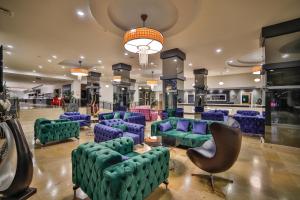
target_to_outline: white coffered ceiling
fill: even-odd
[[[125,51],[122,44],[122,34],[127,27],[136,27],[139,22],[138,16],[143,12],[149,15],[149,26],[161,29],[165,37],[164,50],[179,48],[187,54],[187,59],[185,63],[185,73],[187,77],[192,77],[192,70],[199,67],[204,67],[208,69],[210,75],[231,74],[250,72],[251,68],[228,67],[226,63],[231,60],[245,60],[260,61],[262,56],[259,44],[261,27],[300,17],[300,0],[294,0],[175,0],[125,0],[100,0],[53,0],[49,1],[33,0],[1,0],[0,7],[8,9],[14,13],[12,17],[0,14],[0,43],[7,45],[13,45],[12,49],[6,48],[12,54],[5,53],[4,61],[7,67],[6,71],[19,73],[27,72],[34,77],[37,73],[41,76],[75,78],[70,75],[70,68],[59,64],[64,61],[77,63],[80,56],[84,56],[83,63],[91,63],[91,70],[98,71],[104,73],[103,79],[109,81],[112,75],[111,65],[122,61],[133,66],[132,78],[136,78],[139,81],[145,80],[154,69],[157,78],[160,74],[161,62],[158,54],[149,57],[149,63],[154,62],[147,70],[139,70],[138,61],[138,56],[133,54],[124,55]],[[80,17],[76,14],[79,9],[86,15]],[[218,48],[223,50],[219,53],[215,53]]]

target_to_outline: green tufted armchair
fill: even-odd
[[[169,149],[162,147],[157,147],[143,154],[138,154],[133,152],[133,139],[126,137],[122,137],[105,142],[99,143],[90,142],[79,145],[77,149],[73,150],[72,155],[72,178],[74,185],[74,197],[76,189],[80,187],[91,199],[96,200],[140,200],[144,199],[162,183],[168,184],[169,168]]]
[[[42,144],[46,144],[47,142],[64,140],[68,138],[74,137],[78,139],[79,137],[80,131],[80,127],[78,122],[74,122],[69,120],[62,119],[56,120],[48,120],[44,118],[40,118],[35,121],[34,128],[34,136],[35,142],[37,138]]]

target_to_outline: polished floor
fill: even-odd
[[[172,199],[176,200],[229,199],[243,200],[250,199],[260,200],[277,199],[283,200],[294,199],[299,199],[300,193],[300,149],[287,147],[276,145],[262,144],[258,138],[243,137],[241,152],[237,161],[231,169],[224,173],[216,174],[219,176],[231,179],[235,182],[229,185],[223,182],[216,181],[216,193],[212,192],[207,182],[196,177],[191,176],[192,173],[205,173],[193,165],[189,160],[185,154],[186,150],[175,148],[171,149],[171,158],[175,164],[175,169],[170,172],[169,182],[170,182],[168,190],[162,185],[153,192],[146,200],[167,200]],[[52,144],[42,147],[38,144],[34,145],[33,138],[33,128],[34,120],[38,117],[45,117],[51,119],[55,119],[63,111],[60,109],[39,108],[41,109],[23,110],[21,113],[21,122],[34,157],[34,174],[32,186],[37,188],[38,192],[34,196],[29,199],[34,200],[69,200],[73,199],[72,182],[71,177],[72,173],[71,168],[71,151],[81,143],[88,141],[93,141],[93,130],[88,128],[82,130],[80,136],[80,140],[73,139],[60,143]],[[88,199],[84,193],[78,190],[76,199]],[[146,151],[149,147],[138,146],[136,151]],[[147,122],[146,135],[150,135],[150,123]]]

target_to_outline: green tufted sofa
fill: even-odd
[[[80,131],[80,127],[78,122],[71,121],[66,119],[54,120],[49,120],[44,118],[40,118],[35,121],[34,128],[34,140],[39,139],[40,143],[45,144],[48,142],[65,140],[72,137],[79,138]]]
[[[201,120],[207,122],[208,128],[207,127],[207,132],[205,135],[195,134],[192,133],[192,125],[195,120],[193,119],[184,119],[190,121],[189,126],[188,132],[177,131],[176,129],[177,121],[184,118],[169,117],[171,118],[169,118],[161,121],[157,121],[151,124],[151,136],[158,136],[174,138],[176,139],[178,145],[181,145],[189,147],[197,147],[201,146],[204,142],[212,138],[212,136],[209,128],[210,124],[215,121]],[[171,124],[173,129],[165,132],[161,132],[159,126],[161,123],[168,122],[166,121],[170,121]]]
[[[169,168],[169,149],[162,147],[157,147],[143,154],[134,153],[133,150],[134,143],[132,139],[128,137],[121,137],[109,141],[98,143],[90,142],[79,145],[78,148],[72,151],[72,179],[74,186],[74,197],[76,193],[76,189],[80,187],[92,200],[141,200],[145,198],[162,183],[168,184]]]

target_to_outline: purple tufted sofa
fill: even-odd
[[[201,119],[204,120],[220,121],[226,121],[226,120],[228,116],[224,115],[224,113],[220,111],[209,111],[205,112],[202,112],[201,115]]]
[[[257,111],[247,110],[239,110],[238,109],[237,114],[248,116],[256,116],[261,114]]]
[[[244,133],[254,135],[258,135],[260,136],[264,135],[265,129],[265,120],[264,116],[260,115],[261,114],[257,111],[245,110],[238,110],[236,114],[232,117],[240,124],[241,131]]]
[[[60,115],[59,119],[68,119],[72,121],[76,121],[79,122],[80,126],[80,127],[85,126],[90,126],[91,124],[91,117],[90,115],[82,114],[78,113],[80,112],[65,112],[64,114]]]
[[[98,143],[116,138],[123,137],[129,137],[133,139],[135,145],[136,144],[140,144],[144,143],[144,127],[143,125],[126,122],[124,120],[120,119],[112,119],[108,120],[103,120],[99,123],[95,125],[94,130],[94,141]],[[121,129],[116,128],[112,127],[118,125],[125,125],[127,129],[124,133]]]
[[[122,119],[127,122],[132,123],[139,124],[144,126],[146,125],[146,121],[145,117],[142,113],[134,112],[130,112],[129,111],[130,115],[127,119],[123,119],[125,114],[125,111],[115,111],[120,113],[120,119]],[[104,115],[107,115],[112,114],[112,117],[114,116],[115,112],[112,112],[108,113],[103,113],[99,114],[99,118],[100,122],[102,120],[107,120],[104,117]],[[112,119],[114,118],[110,118]]]

